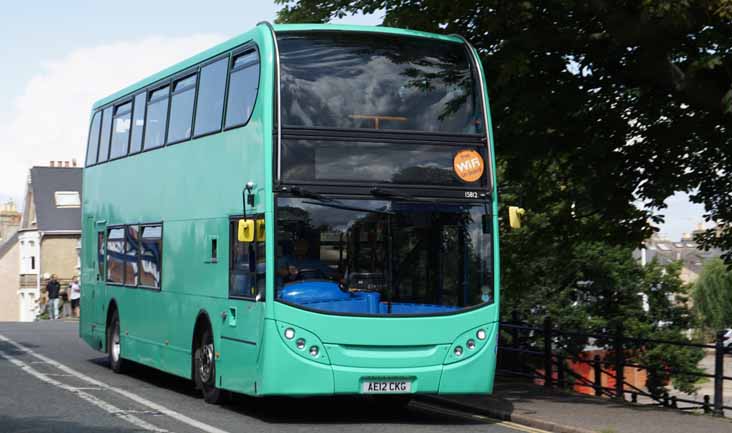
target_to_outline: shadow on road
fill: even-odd
[[[9,343],[4,341],[0,341],[0,351],[14,357],[16,357],[28,353],[24,350],[18,349],[17,347]],[[26,342],[20,342],[20,344],[30,349],[35,349],[40,346],[30,343]]]
[[[410,404],[406,406],[377,398],[357,396],[308,397],[295,398],[281,397],[258,398],[234,393],[227,402],[219,407],[244,416],[253,417],[265,422],[275,424],[381,424],[386,423],[428,425],[462,425],[485,424],[491,420],[477,421],[426,409],[420,405]],[[193,398],[199,398],[200,394],[195,389],[191,381],[136,363],[131,363],[131,367],[126,375],[151,385]],[[106,357],[89,359],[89,362],[108,368],[108,361]],[[200,399],[200,404],[203,409],[207,403]]]
[[[61,420],[56,417],[48,417],[38,416],[20,417],[4,416],[0,416],[0,429],[4,433],[54,432],[85,433],[139,433],[139,429],[133,427],[127,428],[116,426],[112,428],[108,428],[91,425],[87,425],[72,421]]]

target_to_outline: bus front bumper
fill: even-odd
[[[266,320],[266,333],[269,338],[263,349],[258,379],[257,395],[278,395],[305,396],[368,393],[363,382],[378,381],[409,381],[409,394],[486,394],[492,392],[496,358],[496,347],[497,331],[495,325],[488,331],[486,341],[470,355],[460,360],[449,360],[455,346],[441,345],[435,349],[442,362],[426,365],[418,359],[386,353],[379,353],[379,348],[374,347],[370,358],[357,362],[346,362],[330,344],[320,345],[317,360],[310,359],[310,343],[299,352],[277,335],[282,333],[275,321]]]

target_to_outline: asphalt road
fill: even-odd
[[[117,375],[108,368],[105,354],[93,350],[79,339],[76,322],[43,321],[32,323],[0,323],[0,433],[28,432],[93,433],[155,431],[184,433],[189,432],[225,433],[244,432],[336,432],[340,433],[369,431],[388,432],[462,432],[513,433],[520,431],[536,431],[471,414],[456,412],[414,400],[407,408],[391,409],[362,398],[293,398],[259,399],[235,395],[230,403],[220,406],[207,405],[195,392],[190,382],[143,366],[135,366],[129,374]]]

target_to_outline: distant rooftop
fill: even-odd
[[[36,229],[47,232],[56,231],[81,231],[81,201],[82,169],[69,162],[58,161],[49,167],[32,167],[30,173],[29,187],[21,230]]]

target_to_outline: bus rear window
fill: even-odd
[[[409,37],[377,33],[320,31],[316,32],[285,32],[277,35],[280,53],[283,126],[289,127],[319,127],[355,129],[403,130],[460,134],[479,134],[483,131],[481,109],[474,71],[465,44],[418,37]]]

